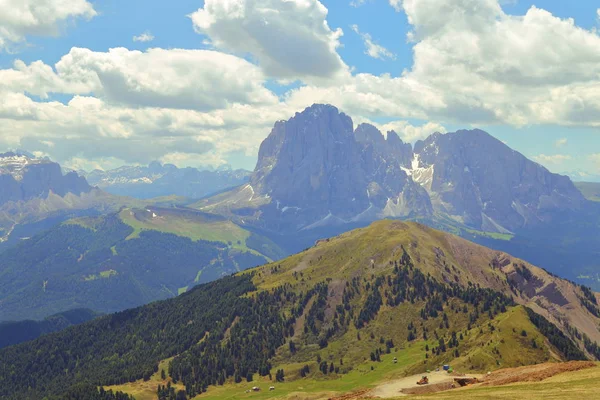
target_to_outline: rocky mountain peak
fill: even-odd
[[[374,126],[366,123],[361,123],[356,129],[354,133],[355,137],[358,142],[365,143],[373,144],[375,146],[385,146],[386,141],[382,133]]]
[[[46,198],[51,192],[62,197],[69,193],[79,194],[88,192],[92,189],[85,179],[72,172],[63,175],[60,165],[45,159],[33,158],[25,152],[7,152],[0,155],[0,206],[10,201],[16,202],[29,200],[35,198]]]

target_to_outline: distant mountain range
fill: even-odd
[[[73,308],[85,307],[108,313],[174,295],[193,285],[270,260],[276,260],[315,244],[315,240],[338,234],[383,218],[415,220],[537,263],[562,276],[600,288],[600,204],[588,201],[567,177],[554,174],[480,130],[437,133],[413,145],[404,143],[393,130],[385,136],[372,125],[362,124],[355,128],[350,117],[330,105],[314,105],[286,121],[278,121],[261,146],[256,169],[249,175],[244,171],[201,171],[153,163],[146,167],[125,167],[112,171],[87,174],[92,183],[104,182],[109,190],[139,191],[138,197],[179,194],[193,197],[219,189],[235,183],[239,185],[185,207],[174,207],[172,200],[138,200],[113,195],[91,185],[75,173],[62,174],[58,164],[22,153],[8,153],[0,156],[0,179],[4,201],[0,203],[0,251],[4,250],[0,274],[0,319],[40,318]]]
[[[600,183],[600,175],[595,174],[591,174],[585,171],[577,170],[573,171],[570,171],[564,172],[561,174],[568,176],[575,182],[589,182]]]
[[[166,196],[179,196],[194,199],[198,199],[241,184],[247,182],[250,172],[243,170],[222,169],[213,171],[201,170],[194,168],[179,168],[171,164],[162,164],[158,162],[153,162],[146,166],[125,166],[107,171],[95,170],[91,172],[79,171],[80,174],[86,178],[90,185],[96,186],[112,194],[122,196],[128,196],[141,199],[147,199]]]

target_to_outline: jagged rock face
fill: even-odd
[[[406,153],[407,148],[396,135],[391,146],[374,126],[363,124],[354,132],[352,120],[332,106],[314,105],[287,121],[277,122],[270,135],[261,145],[257,166],[250,183],[255,196],[263,196],[271,199],[270,205],[263,212],[262,219],[275,219],[287,226],[298,228],[375,219],[386,216],[404,216],[414,213],[429,215],[432,210],[427,194],[420,186],[414,183],[402,169],[401,155]]]
[[[432,198],[435,209],[462,220],[466,225],[489,231],[513,231],[525,226],[534,225],[551,217],[553,213],[567,210],[578,209],[585,201],[581,194],[567,177],[551,173],[544,167],[531,161],[482,130],[462,131],[453,133],[432,135],[424,141],[417,142],[415,146],[415,161],[413,177],[427,188]]]
[[[36,198],[46,198],[51,192],[63,198],[69,192],[77,195],[90,192],[92,188],[85,179],[73,172],[63,175],[59,165],[50,161],[38,159],[33,159],[25,155],[20,155],[13,153],[0,154],[0,205],[11,202],[27,201]]]
[[[268,138],[261,145],[257,166],[248,185],[228,196],[205,202],[202,206],[211,211],[223,212],[251,218],[276,231],[288,231],[353,222],[368,222],[387,217],[437,217],[483,231],[507,233],[544,222],[565,211],[580,209],[585,203],[585,199],[568,178],[550,172],[481,130],[466,131],[444,134],[436,133],[412,146],[404,143],[394,131],[388,132],[387,139],[374,125],[362,124],[353,131],[352,120],[332,106],[313,105],[289,120],[277,122]]]
[[[349,117],[330,106],[313,106],[284,123],[278,123],[269,137],[260,148],[257,168],[251,180],[252,186],[257,194],[269,196],[279,203],[281,207],[297,207],[319,214],[337,211],[336,215],[343,218],[355,215],[368,207],[368,199],[366,191],[366,177],[361,168],[361,161],[359,149],[354,139],[352,121]]]

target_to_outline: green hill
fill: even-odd
[[[125,209],[118,213],[100,217],[88,217],[74,219],[38,235],[3,253],[0,268],[0,320],[41,319],[52,314],[75,308],[86,308],[105,313],[118,311],[174,296],[197,284],[211,281],[223,276],[261,264],[280,256],[279,249],[269,240],[245,230],[221,218],[193,211],[152,207],[143,209]]]
[[[58,398],[76,384],[102,385],[134,395],[139,399],[154,398],[170,390],[161,387],[169,383],[173,391],[185,390],[188,397],[213,398],[248,398],[247,388],[256,385],[265,389],[276,384],[277,392],[262,391],[251,398],[270,398],[308,392],[317,399],[375,385],[379,381],[422,372],[448,363],[462,372],[480,372],[537,363],[600,357],[596,342],[600,336],[596,294],[512,257],[414,223],[383,221],[320,243],[303,252],[282,260],[199,286],[178,297],[101,318],[30,342],[0,350],[0,398]]]

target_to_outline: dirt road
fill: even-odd
[[[368,393],[369,396],[383,398],[392,398],[406,395],[401,392],[404,389],[410,389],[420,386],[415,383],[420,380],[423,375],[426,375],[429,379],[429,385],[423,385],[425,386],[436,385],[446,383],[453,383],[455,376],[450,375],[444,371],[440,371],[438,372],[433,372],[426,374],[412,375],[414,376],[407,377],[383,384],[377,387]]]

